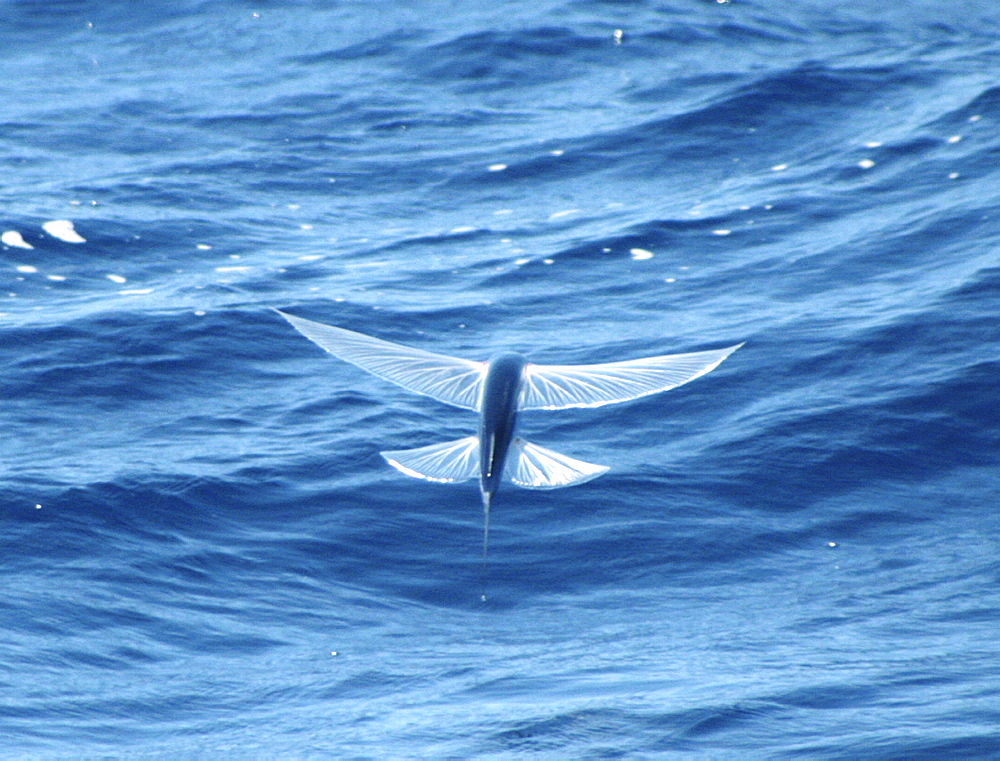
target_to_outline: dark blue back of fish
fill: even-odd
[[[480,420],[480,483],[483,494],[493,494],[498,488],[509,448],[516,427],[518,398],[526,358],[516,353],[502,353],[493,358],[484,384]]]

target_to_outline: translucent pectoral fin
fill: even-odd
[[[476,477],[479,471],[478,437],[471,436],[465,438],[408,450],[384,451],[380,453],[391,465],[407,475],[443,483],[461,482]]]
[[[585,365],[538,365],[530,363],[526,364],[519,409],[561,409],[573,407],[596,407],[629,400],[673,388],[708,373],[743,344],[724,349],[675,355],[666,355],[612,363]]]
[[[512,442],[506,472],[506,478],[517,486],[533,489],[552,489],[584,483],[597,477],[608,471],[608,467],[577,460],[517,438]]]
[[[430,396],[442,402],[469,409],[477,409],[482,382],[487,368],[487,364],[429,352],[386,341],[345,329],[316,322],[275,310],[304,336],[328,352],[373,374],[415,392]]]

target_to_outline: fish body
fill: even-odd
[[[520,354],[509,352],[500,354],[491,359],[484,382],[480,407],[478,438],[479,449],[480,487],[484,512],[484,555],[487,550],[490,509],[493,497],[499,488],[517,423],[518,405],[526,359]]]
[[[480,487],[485,502],[498,490],[516,427],[518,410],[518,401],[522,380],[523,371],[526,361],[522,355],[514,353],[504,353],[492,358],[483,386],[483,395],[480,407],[479,434],[480,460]]]

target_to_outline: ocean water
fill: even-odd
[[[107,2],[11,0],[0,9],[0,398],[0,756],[7,758],[1000,758],[1000,8],[991,0],[946,3],[545,0],[537,2]],[[442,486],[403,477],[377,454],[468,435],[476,417],[400,389],[326,355],[293,331],[270,307],[399,342],[477,360],[513,348],[540,362],[588,363],[748,343],[708,376],[667,393],[599,409],[524,414],[526,438],[612,470],[586,486],[548,492],[502,490],[494,504],[490,557],[481,561],[481,510],[475,485]]]

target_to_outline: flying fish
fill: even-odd
[[[672,389],[712,371],[743,343],[721,349],[588,365],[545,365],[528,362],[520,353],[499,352],[488,361],[473,361],[420,350],[275,310],[305,337],[333,355],[390,382],[448,404],[479,413],[478,434],[413,449],[382,451],[381,456],[392,466],[407,475],[436,482],[453,483],[478,478],[484,511],[484,555],[487,549],[491,503],[503,481],[528,489],[550,489],[586,483],[608,471],[609,467],[581,461],[528,442],[515,434],[520,411],[600,407]]]

